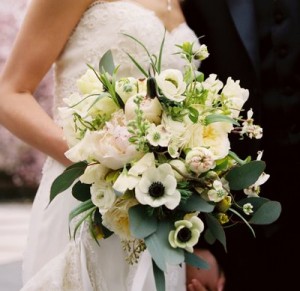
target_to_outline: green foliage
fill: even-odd
[[[269,224],[274,222],[279,218],[281,211],[281,205],[279,202],[275,201],[267,201],[267,202],[260,206],[249,221],[250,224],[264,225]]]
[[[156,287],[156,291],[165,291],[165,275],[163,271],[157,266],[154,260],[152,260],[153,271],[155,282]]]
[[[102,57],[99,62],[99,72],[102,74],[108,73],[111,75],[113,75],[115,68],[114,62],[111,50],[108,50]]]
[[[72,188],[72,194],[74,198],[78,200],[83,202],[84,201],[88,200],[91,198],[90,189],[91,184],[85,184],[78,181]]]
[[[192,253],[185,251],[185,262],[188,264],[197,268],[205,269],[209,269],[210,267],[210,265],[204,260],[198,256]]]
[[[81,162],[74,164],[65,169],[65,171],[55,179],[51,186],[50,193],[50,201],[49,203],[59,194],[69,188],[77,178],[81,176],[84,172],[87,166],[87,162]]]
[[[202,198],[201,198],[200,194],[194,194],[189,198],[188,198],[186,202],[182,204],[180,204],[179,209],[181,210],[190,212],[197,211],[208,213],[212,212],[214,209],[215,205],[206,201]]]

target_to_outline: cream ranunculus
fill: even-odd
[[[156,98],[151,98],[144,95],[137,95],[129,98],[125,105],[125,112],[126,118],[128,121],[136,118],[136,111],[138,107],[136,103],[137,98],[142,98],[142,100],[140,104],[140,108],[143,113],[143,117],[147,120],[152,123],[159,124],[161,120],[162,111],[163,111],[162,107],[158,99]]]
[[[206,148],[202,147],[196,147],[189,151],[186,156],[186,167],[191,171],[197,175],[201,175],[200,174],[208,171],[209,170],[214,168],[216,164],[212,154],[210,150]]]
[[[176,221],[174,225],[175,226],[175,230],[170,231],[169,236],[169,241],[170,245],[174,248],[180,248],[184,249],[189,252],[193,253],[193,248],[197,243],[199,239],[201,233],[204,229],[204,224],[200,218],[196,216],[193,216],[189,219],[187,219]]]
[[[157,74],[155,78],[158,86],[162,92],[164,96],[170,100],[178,102],[185,100],[186,96],[182,95],[184,94],[186,88],[186,84],[183,79],[183,75],[182,75],[181,71],[174,69],[168,69],[163,71],[158,75]]]
[[[100,182],[92,184],[90,188],[91,195],[91,199],[94,205],[96,205],[99,209],[99,213],[103,214],[109,209],[110,209],[114,202],[116,198],[116,195],[112,188],[111,184],[104,181],[100,181]]]
[[[100,93],[104,91],[102,82],[100,81],[93,70],[89,69],[88,69],[84,75],[79,79],[77,81],[77,86],[79,90],[82,94],[89,94]]]
[[[176,189],[177,185],[177,182],[172,169],[170,165],[165,163],[159,166],[158,168],[152,167],[146,170],[143,174],[141,179],[137,185],[135,189],[136,198],[141,204],[145,205],[149,205],[152,207],[158,207],[164,205],[168,208],[173,209],[179,205],[181,197],[180,192]]]
[[[137,200],[133,198],[128,198],[118,197],[110,209],[104,213],[103,217],[103,225],[118,235],[121,239],[128,240],[132,239],[131,233],[130,232],[129,217],[128,212],[129,208],[133,206],[138,204]]]

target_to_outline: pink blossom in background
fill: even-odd
[[[10,175],[17,186],[25,185],[34,187],[38,185],[41,174],[41,170],[45,157],[43,154],[33,149],[15,137],[0,125],[0,171]],[[0,0],[0,72],[1,72],[12,47],[13,43],[23,19],[27,4],[27,0],[10,1]],[[53,83],[51,70],[46,76],[34,94],[38,101],[49,114],[51,113],[52,99],[52,88]]]

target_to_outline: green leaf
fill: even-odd
[[[207,125],[212,123],[219,122],[228,122],[233,124],[239,126],[239,123],[235,120],[232,118],[228,116],[217,114],[213,114],[206,116],[205,121]]]
[[[215,236],[211,233],[210,229],[206,229],[204,233],[204,237],[205,241],[209,244],[212,245],[214,244],[216,240]]]
[[[161,71],[162,57],[163,49],[165,41],[166,30],[165,30],[162,42],[161,42],[159,54],[157,66],[157,73],[159,74]]]
[[[265,203],[271,200],[261,197],[257,196],[259,197],[248,197],[238,201],[237,204],[242,207],[243,205],[247,203],[251,203],[253,207],[253,210],[254,212]]]
[[[230,156],[232,158],[241,165],[243,165],[247,162],[239,158],[237,154],[231,151],[229,151],[228,156]]]
[[[70,212],[69,217],[69,222],[75,217],[80,214],[92,208],[96,207],[91,200],[92,199],[90,199],[86,201],[81,203],[74,209]]]
[[[99,65],[99,71],[100,73],[104,73],[106,72],[110,74],[111,75],[113,75],[115,68],[114,62],[111,50],[108,50],[102,57],[100,60]]]
[[[64,191],[70,187],[77,178],[81,176],[84,172],[87,166],[87,162],[81,162],[74,164],[67,168],[66,168],[64,172],[55,179],[51,186],[50,193],[50,201],[49,203],[60,193]]]
[[[219,241],[220,241],[224,248],[227,253],[226,238],[225,233],[223,228],[219,222],[213,215],[209,214],[205,214],[206,222],[209,229],[212,235]]]
[[[174,248],[169,244],[168,237],[169,233],[174,227],[171,222],[161,221],[158,226],[158,228],[156,232],[145,238],[145,243],[152,257],[156,264],[161,270],[166,271],[166,264],[177,265],[184,261],[184,253],[183,249]]]
[[[210,265],[204,260],[198,256],[192,253],[185,251],[185,262],[188,264],[197,268],[205,269],[209,269],[210,267]]]
[[[241,166],[238,166],[231,169],[225,177],[225,178],[229,183],[230,189],[233,190],[241,190],[246,188],[252,185],[257,181],[260,176],[264,171],[265,167],[265,162],[256,160],[257,161],[252,161]]]
[[[203,199],[199,194],[197,195],[194,194],[188,199],[187,200],[184,204],[180,205],[179,209],[189,212],[198,211],[202,212],[209,213],[213,211],[215,207],[215,205],[208,202]]]
[[[192,107],[187,108],[189,109],[189,116],[190,120],[194,123],[197,123],[199,115],[199,111],[196,109]]]
[[[139,239],[142,239],[148,236],[156,231],[158,226],[156,217],[148,215],[145,206],[139,204],[134,206],[129,209],[130,230],[133,236]]]
[[[262,225],[270,224],[277,220],[279,218],[281,211],[281,205],[279,202],[275,201],[269,201],[265,203],[257,210],[249,221],[249,223],[253,224]]]
[[[154,263],[156,262],[152,260],[153,271],[155,282],[156,287],[156,291],[165,291],[165,275],[163,271]]]
[[[85,184],[78,181],[72,188],[72,193],[73,197],[82,202],[87,200],[91,198],[90,189],[91,184]]]
[[[83,222],[92,215],[96,208],[96,206],[95,206],[86,213],[85,213],[76,224],[73,232],[73,239],[75,239],[77,231]]]
[[[127,55],[135,65],[147,79],[149,76],[149,75],[143,68],[135,59],[133,56],[128,53],[126,53]]]

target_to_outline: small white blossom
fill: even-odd
[[[171,135],[166,129],[163,125],[154,126],[156,125],[152,123],[148,130],[148,133],[146,137],[149,142],[152,146],[156,146],[167,147],[169,143],[171,136]]]
[[[217,202],[221,201],[222,200],[227,196],[227,192],[223,187],[223,185],[221,181],[219,180],[215,180],[213,183],[213,189],[210,189],[207,194],[210,201]]]
[[[196,51],[195,56],[196,59],[201,61],[206,59],[207,57],[208,59],[209,53],[206,45],[202,44],[198,50]]]
[[[243,205],[243,212],[247,215],[251,215],[249,214],[253,213],[253,205],[251,203],[247,203]]]
[[[99,212],[102,214],[106,212],[113,204],[116,198],[116,195],[112,188],[111,184],[103,181],[100,182],[102,183],[94,183],[90,188],[91,195],[91,199],[94,205],[95,205],[99,208]]]

